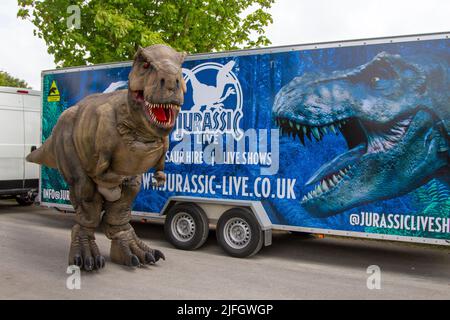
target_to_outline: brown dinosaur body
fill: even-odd
[[[76,224],[72,230],[72,238],[68,264],[74,264],[89,270],[102,268],[106,262],[95,243],[94,230],[103,222],[106,236],[112,240],[111,251],[111,259],[115,262],[132,266],[142,264],[153,263],[164,257],[161,251],[150,248],[138,238],[130,224],[132,202],[140,189],[141,174],[155,167],[155,183],[159,185],[165,182],[164,167],[164,156],[168,148],[168,136],[173,127],[181,105],[186,88],[182,77],[181,68],[185,55],[163,45],[157,45],[138,50],[129,77],[129,89],[105,94],[96,94],[87,97],[62,113],[50,136],[42,146],[28,155],[27,160],[58,169],[69,184],[71,201],[76,211]]]

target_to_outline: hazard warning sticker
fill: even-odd
[[[57,81],[53,80],[49,91],[48,96],[47,98],[48,102],[59,102],[60,100],[60,93],[57,87],[56,82]]]

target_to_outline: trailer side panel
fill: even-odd
[[[170,197],[179,196],[260,201],[273,226],[293,230],[447,244],[450,240],[449,138],[450,112],[449,88],[450,70],[450,42],[447,34],[420,38],[367,41],[342,46],[338,44],[263,50],[191,57],[183,65],[188,92],[171,138],[171,145],[166,157],[167,185],[157,189],[152,187],[152,172],[144,173],[142,189],[135,201],[134,210],[140,213],[159,213]],[[48,137],[61,112],[89,94],[126,88],[129,63],[43,73],[42,142]],[[67,185],[55,169],[41,168],[41,201],[48,206],[69,206]],[[55,85],[59,91],[58,98],[48,96]]]

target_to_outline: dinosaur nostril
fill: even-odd
[[[161,87],[164,87],[165,83],[165,79],[163,78],[161,78],[160,83]]]

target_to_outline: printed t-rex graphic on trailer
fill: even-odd
[[[186,82],[190,81],[193,88],[193,99],[194,105],[191,109],[191,111],[200,111],[201,107],[205,107],[207,111],[213,108],[221,109],[224,105],[222,102],[226,100],[230,95],[235,94],[235,89],[229,87],[224,95],[224,92],[226,85],[234,83],[234,79],[231,77],[230,72],[235,65],[235,61],[231,61],[226,64],[218,71],[216,79],[216,86],[212,86],[201,83],[196,76],[191,70],[183,68],[183,71],[186,75]]]
[[[150,248],[138,238],[129,222],[131,218],[131,205],[140,189],[141,181],[141,174],[154,167],[155,185],[161,185],[165,182],[164,166],[165,155],[169,145],[169,134],[173,127],[183,101],[186,88],[180,67],[186,55],[163,45],[155,45],[137,50],[129,77],[129,85],[128,89],[99,94],[90,95],[62,113],[50,136],[42,146],[27,156],[28,161],[58,169],[70,187],[70,200],[76,211],[76,223],[72,229],[69,263],[77,265],[88,271],[103,268],[106,260],[100,253],[94,237],[95,229],[102,223],[108,238],[112,240],[110,254],[113,262],[130,266],[153,263],[164,257],[161,251]],[[117,83],[107,89],[112,90],[122,84]]]
[[[363,204],[396,197],[410,192],[434,178],[440,179],[448,186],[450,181],[450,144],[449,140],[450,128],[450,56],[412,56],[408,57],[381,52],[367,63],[351,70],[337,71],[330,74],[306,74],[293,80],[282,88],[277,95],[273,107],[273,115],[282,132],[300,140],[304,145],[305,139],[320,141],[325,134],[341,132],[346,140],[349,150],[323,165],[307,182],[306,187],[315,184],[315,189],[304,195],[301,203],[307,211],[316,216],[327,217]]]

